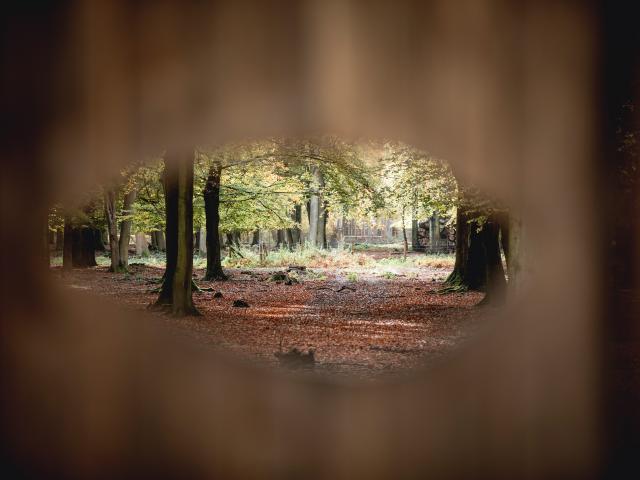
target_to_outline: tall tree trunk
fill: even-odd
[[[285,241],[289,250],[293,250],[294,244],[293,230],[292,228],[288,228],[284,230],[285,236]]]
[[[276,250],[280,249],[283,245],[285,242],[284,230],[283,229],[280,229],[276,230]]]
[[[156,232],[157,236],[158,248],[160,251],[165,252],[166,250],[166,245],[165,234],[163,230],[160,230]]]
[[[120,221],[120,236],[119,240],[120,258],[120,267],[125,270],[128,269],[129,246],[131,231],[131,225],[132,223],[130,219]],[[132,215],[132,207],[136,197],[136,190],[132,190],[124,195],[122,215]]]
[[[92,228],[92,231],[94,239],[94,246],[95,250],[99,251],[104,252],[106,251],[106,247],[104,243],[103,237],[103,233],[102,229],[98,228]]]
[[[173,294],[172,313],[177,316],[194,315],[199,314],[194,305],[192,297],[193,249],[193,181],[194,172],[193,165],[193,155],[184,159],[177,165],[177,256],[176,268],[173,280]]]
[[[83,226],[81,227],[74,227],[71,232],[72,246],[72,261],[73,267],[83,268],[92,267],[97,265],[95,258],[95,242],[94,229],[87,226]]]
[[[114,272],[120,272],[124,270],[121,266],[120,261],[118,237],[118,227],[116,214],[117,202],[117,195],[115,189],[110,189],[105,192],[104,204],[105,208],[105,216],[107,221],[111,259],[111,263],[109,271]]]
[[[220,186],[222,170],[220,164],[214,164],[210,169],[203,193],[204,199],[206,223],[206,237],[207,265],[204,280],[210,281],[215,280],[225,280],[228,278],[223,271],[221,263],[221,247],[219,227]]]
[[[508,237],[508,245],[505,254],[507,258],[507,264],[509,283],[508,287],[510,295],[517,295],[522,288],[523,277],[522,272],[524,261],[522,247],[523,225],[520,217],[511,213],[509,217],[508,235],[503,231],[503,237]]]
[[[73,228],[70,217],[65,215],[64,222],[63,255],[63,270],[71,270],[73,266],[73,245],[72,234]]]
[[[259,244],[260,236],[260,232],[259,230],[255,230],[253,233],[252,237],[251,246],[255,246]]]
[[[484,304],[499,305],[505,302],[506,290],[506,279],[501,257],[499,238],[500,234],[500,224],[495,216],[490,216],[489,220],[484,224],[480,234],[482,238],[482,243],[486,260],[486,268],[485,297],[481,303]]]
[[[403,260],[407,261],[406,260],[408,251],[408,240],[406,231],[405,218],[405,208],[403,207],[401,216],[401,220],[403,239]]]
[[[177,261],[178,239],[178,179],[177,166],[167,160],[162,178],[165,198],[166,236],[165,247],[166,245],[166,266],[159,295],[155,305],[159,307],[170,307],[173,302],[173,287]]]
[[[312,170],[312,179],[311,194],[309,202],[309,243],[313,246],[323,248],[323,239],[324,239],[323,212],[322,189],[324,186],[324,179],[321,171],[318,166],[314,166]]]
[[[325,249],[327,248],[327,237],[326,232],[327,228],[328,216],[327,202],[323,200],[321,195],[320,198],[321,200],[319,212],[318,227],[317,240],[317,244],[320,248]]]
[[[136,255],[140,256],[149,255],[149,250],[145,234],[142,232],[137,232],[135,235]]]
[[[415,214],[412,214],[412,227],[411,242],[412,250],[414,251],[418,251],[422,248],[420,248],[418,232],[418,221],[415,217]]]
[[[56,252],[59,252],[63,250],[64,242],[64,228],[58,228],[56,231],[56,243],[55,241],[56,248]]]
[[[485,303],[501,303],[504,299],[506,283],[500,252],[499,236],[500,228],[497,218],[493,215],[488,219],[478,232],[479,226],[475,221],[471,221],[476,214],[471,212],[468,206],[461,204],[458,208],[456,223],[456,261],[453,271],[445,283],[445,290],[455,291],[468,290],[486,291],[488,294]]]
[[[462,290],[483,288],[486,278],[486,263],[480,237],[477,231],[477,223],[470,223],[470,214],[468,206],[462,200],[457,208],[456,225],[456,257],[454,269],[445,282],[448,289],[455,290]]]
[[[300,227],[302,220],[302,205],[296,204],[294,207],[292,214],[292,220],[296,221],[296,226],[291,228],[292,240],[293,243],[299,245],[302,241],[301,231]]]
[[[204,228],[200,228],[197,235],[198,237],[198,246],[199,254],[203,256],[206,255],[207,251],[206,238],[206,229]]]

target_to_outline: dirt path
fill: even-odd
[[[438,295],[435,290],[446,272],[425,270],[418,278],[400,277],[386,278],[362,275],[355,281],[348,281],[342,272],[308,272],[300,275],[300,284],[287,285],[269,280],[271,271],[250,271],[230,270],[231,280],[226,282],[198,282],[203,287],[212,287],[223,294],[222,298],[214,298],[214,292],[201,292],[193,297],[203,316],[179,319],[157,314],[172,327],[204,344],[226,348],[241,355],[274,365],[280,363],[274,354],[281,349],[286,352],[293,348],[315,351],[315,372],[341,376],[352,375],[367,379],[405,372],[425,362],[437,361],[469,337],[480,322],[480,311],[473,307],[482,297],[476,293]],[[151,283],[162,275],[162,269],[134,264],[130,275],[112,274],[103,267],[75,271],[63,278],[59,269],[52,270],[66,286],[96,292],[141,311],[158,295],[150,292],[156,285]],[[232,307],[233,301],[242,298],[249,304],[248,308]],[[196,271],[196,278],[202,278],[203,271]]]

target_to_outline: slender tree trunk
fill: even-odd
[[[259,230],[255,230],[253,233],[252,237],[251,246],[259,245],[260,236],[260,232]]]
[[[73,228],[71,220],[68,216],[65,216],[64,222],[63,255],[63,270],[71,270],[73,266],[73,247],[72,234]]]
[[[321,224],[322,220],[322,213],[323,205],[321,195],[321,190],[324,184],[324,180],[320,168],[315,165],[312,170],[312,179],[311,194],[309,202],[309,243],[313,246],[322,248],[323,228]]]
[[[302,205],[296,204],[293,210],[292,219],[296,222],[296,226],[291,229],[292,231],[293,242],[298,245],[302,243],[302,239],[301,230],[300,226],[302,222]]]
[[[131,231],[131,219],[127,219],[120,222],[120,232],[119,245],[120,255],[119,253],[120,261],[120,268],[126,270],[128,269],[129,246]],[[125,194],[123,202],[123,215],[130,215],[132,212],[132,207],[136,197],[136,192],[133,190]]]
[[[225,280],[228,278],[224,272],[221,263],[221,247],[219,225],[220,186],[222,170],[220,164],[214,164],[210,169],[203,193],[204,199],[206,223],[206,237],[207,265],[204,280],[210,281],[217,280]]]
[[[504,253],[507,257],[507,263],[509,283],[509,289],[510,295],[517,295],[522,288],[523,276],[522,271],[525,260],[523,257],[522,245],[523,227],[521,218],[514,214],[510,214],[509,219],[509,226],[507,235],[503,232],[503,237],[508,237],[508,246]]]
[[[56,248],[56,252],[59,252],[63,250],[64,242],[64,228],[58,228],[56,231],[56,243],[55,241]]]
[[[294,244],[293,230],[292,228],[288,228],[284,230],[285,236],[285,240],[289,250],[293,250]]]
[[[172,313],[177,316],[194,315],[199,314],[194,305],[192,297],[193,249],[193,156],[182,160],[177,166],[177,257],[176,268],[173,280],[173,294]]]
[[[105,214],[108,226],[111,263],[109,271],[114,272],[119,272],[123,271],[120,262],[118,235],[118,227],[116,215],[117,195],[115,190],[111,189],[105,192],[104,204],[105,206]]]
[[[406,231],[405,218],[405,209],[403,206],[402,212],[401,223],[402,227],[403,239],[403,260],[406,261],[408,250],[408,240]]]
[[[328,212],[327,205],[326,201],[322,201],[322,195],[320,198],[321,200],[319,212],[318,227],[317,244],[320,248],[325,249],[327,248],[327,236],[326,234],[328,218]]]
[[[277,230],[276,231],[276,250],[281,249],[284,243],[285,243],[284,236],[284,231],[283,229],[279,229]]]
[[[418,221],[415,217],[415,215],[412,215],[412,229],[411,242],[412,250],[415,251],[419,251],[420,249],[419,239],[418,234]]]

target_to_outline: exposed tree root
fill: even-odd
[[[436,293],[441,294],[462,293],[469,291],[469,289],[466,285],[460,284],[456,284],[458,285],[450,285],[442,288],[438,290],[436,290]]]
[[[214,272],[210,274],[208,272],[202,279],[202,280],[207,281],[225,281],[229,279],[227,275],[222,272]]]

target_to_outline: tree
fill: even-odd
[[[223,270],[221,262],[220,231],[219,232],[220,218],[219,212],[220,204],[220,185],[222,170],[221,166],[219,162],[212,162],[203,193],[206,221],[207,266],[204,280],[210,281],[215,280],[225,280],[228,278]]]
[[[105,191],[104,205],[105,207],[105,215],[107,222],[109,235],[109,239],[111,258],[110,272],[122,272],[126,271],[126,266],[124,269],[120,259],[120,252],[118,240],[117,205],[117,192],[115,188],[110,188]]]
[[[124,196],[122,214],[120,224],[119,253],[120,270],[127,270],[128,268],[129,245],[131,232],[133,208],[133,205],[136,198],[136,190],[130,187]]]
[[[175,316],[195,315],[199,314],[193,303],[192,295],[193,245],[193,156],[186,157],[173,156],[166,159],[163,180],[164,184],[167,239],[167,264],[162,284],[156,306],[170,310]]]
[[[503,228],[507,210],[498,207],[488,199],[477,192],[469,189],[461,190],[459,197],[456,219],[456,258],[454,269],[445,282],[445,288],[441,291],[446,292],[477,290],[487,292],[482,304],[500,304],[504,301],[506,292],[506,280],[500,252],[500,237],[509,236]]]

